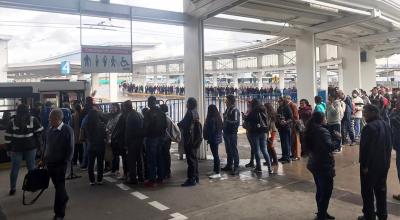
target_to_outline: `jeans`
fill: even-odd
[[[65,176],[67,168],[67,164],[59,165],[47,164],[47,167],[49,175],[54,185],[55,189],[54,211],[56,217],[58,217],[63,218],[65,215],[65,211],[67,203],[69,199],[69,198],[66,191],[65,184]]]
[[[349,135],[351,142],[355,142],[354,131],[351,122],[351,120],[348,120],[344,118],[341,123],[342,138],[342,142],[345,143],[347,142],[347,134]]]
[[[82,142],[83,150],[83,160],[81,166],[81,168],[87,168],[88,164],[88,143],[84,142],[83,144]]]
[[[266,137],[265,133],[252,133],[254,134],[250,134],[250,136],[252,143],[254,147],[254,151],[256,163],[256,166],[257,168],[261,168],[261,164],[259,152],[261,151],[268,165],[269,170],[271,167],[271,161],[269,155],[267,151],[266,144]]]
[[[23,158],[26,162],[26,164],[28,171],[32,170],[36,167],[35,166],[36,149],[20,152],[11,152],[11,156],[10,154],[12,166],[10,174],[10,187],[11,191],[16,189],[16,184],[20,167],[20,165]]]
[[[171,156],[170,151],[171,145],[171,141],[172,140],[169,139],[165,140],[163,150],[165,170],[165,176],[168,177],[171,175]]]
[[[142,137],[137,139],[133,140],[128,147],[128,153],[127,158],[129,170],[129,178],[131,182],[137,182],[138,180],[142,182],[144,180],[144,176],[143,171],[144,170],[143,165],[143,141]]]
[[[227,155],[228,156],[227,160],[227,164],[226,166],[230,168],[233,166],[233,170],[237,170],[239,166],[239,155],[237,147],[237,133],[233,134],[224,134],[223,136],[225,144]]]
[[[339,132],[340,134],[341,130],[341,125],[339,124],[328,124],[328,128],[330,133],[333,134],[335,132]],[[333,141],[335,151],[336,150],[340,150],[341,148],[341,140],[340,138],[336,138],[334,135],[332,139]]]
[[[88,169],[89,179],[91,183],[94,183],[95,181],[94,168],[95,162],[97,159],[97,181],[100,182],[101,182],[103,178],[104,162],[104,154],[105,154],[104,150],[91,150],[89,151],[88,152],[89,160]]]
[[[329,174],[325,173],[315,173],[314,171],[313,175],[316,186],[316,199],[318,211],[318,215],[317,213],[318,220],[325,220],[329,204],[330,199],[332,194],[333,186],[333,176]]]
[[[366,174],[363,173],[360,168],[361,189],[361,193],[363,201],[363,212],[366,220],[375,220],[377,214],[379,220],[387,220],[387,185],[386,187],[387,174],[388,172],[371,173],[370,171]],[[376,213],[375,210],[374,199],[376,199]]]
[[[214,164],[213,169],[214,173],[220,173],[220,161],[218,149],[219,144],[217,143],[210,143],[210,148],[214,159],[213,162]]]
[[[188,166],[187,175],[188,180],[195,181],[197,180],[199,176],[198,165],[198,159],[197,157],[198,147],[193,146],[192,144],[187,144],[187,142],[184,146],[187,162]]]
[[[251,153],[250,164],[254,164],[254,153],[255,155],[254,151],[254,147],[253,144],[251,140],[250,133],[248,132],[246,132],[246,136],[248,141],[250,145]]]
[[[355,136],[356,138],[360,138],[361,132],[361,118],[354,118],[354,126]]]
[[[290,129],[279,129],[279,133],[281,142],[282,154],[282,159],[284,159],[286,161],[290,161],[291,151],[291,147],[290,142],[291,144],[291,133]]]
[[[396,160],[397,172],[399,181],[400,183],[400,147],[399,150],[396,151]]]
[[[157,179],[160,180],[164,178],[164,158],[162,148],[163,150],[164,144],[164,139],[161,137],[147,137],[146,140],[146,149],[148,168],[148,178],[150,182],[154,183]]]

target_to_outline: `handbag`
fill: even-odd
[[[36,169],[29,171],[26,175],[24,179],[22,188],[23,192],[23,205],[31,205],[35,203],[42,194],[48,187],[49,185],[50,177],[48,173],[48,170],[43,168],[36,168]],[[39,194],[32,200],[30,202],[26,202],[25,192],[35,192],[39,191],[40,190]]]

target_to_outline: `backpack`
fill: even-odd
[[[189,135],[189,140],[188,140],[190,144],[192,144],[193,147],[196,148],[201,144],[203,137],[203,130],[202,125],[199,120],[193,120],[193,121],[190,126]]]
[[[48,188],[50,179],[47,169],[42,169],[36,168],[36,169],[29,171],[26,175],[24,179],[22,188],[23,190],[23,205],[30,205],[34,204],[46,189]],[[31,192],[35,192],[39,191],[40,189],[40,191],[36,196],[36,197],[29,202],[26,202],[26,198],[25,193],[26,191]]]

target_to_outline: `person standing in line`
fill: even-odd
[[[299,110],[298,111],[300,120],[303,128],[306,126],[311,117],[313,112],[312,108],[307,99],[301,99],[300,102]],[[304,141],[304,129],[300,134],[301,152],[301,156],[303,157],[307,156],[307,153]]]
[[[164,142],[166,134],[167,123],[166,119],[166,115],[157,105],[157,100],[155,96],[150,96],[148,99],[148,104],[149,110],[145,113],[144,118],[144,136],[146,139],[146,149],[148,168],[148,181],[144,183],[146,187],[154,187],[156,182],[158,183],[162,183],[164,178],[165,163],[164,162],[163,152]]]
[[[327,105],[326,116],[327,122],[327,126],[330,132],[333,133],[338,132],[336,133],[341,133],[341,111],[342,113],[341,105],[340,101],[332,94],[328,99],[329,101]],[[342,150],[341,143],[341,139],[334,137],[333,141],[334,149],[334,153],[340,153]]]
[[[329,215],[327,211],[329,206],[329,202],[332,194],[335,172],[335,163],[333,155],[334,146],[331,134],[326,127],[326,122],[325,115],[320,112],[314,112],[310,120],[307,125],[305,136],[306,147],[307,147],[309,154],[309,159],[307,165],[308,170],[312,173],[316,186],[316,199],[318,211],[316,220],[335,219],[333,216]]]
[[[301,147],[299,130],[300,124],[300,120],[299,116],[298,107],[294,102],[292,102],[291,96],[286,96],[285,98],[292,113],[292,123],[293,121],[291,128],[291,142],[292,158],[290,158],[294,161],[300,160],[301,156]]]
[[[231,175],[239,175],[239,155],[237,147],[237,136],[238,128],[240,124],[240,113],[236,106],[236,101],[235,96],[229,94],[226,98],[226,109],[223,115],[224,119],[223,124],[223,135],[227,156],[227,165],[220,170],[225,171],[231,172]]]
[[[398,178],[400,182],[400,135],[400,100],[397,100],[395,107],[392,112],[390,116],[390,124],[392,132],[392,135],[393,147],[396,152],[396,163]],[[397,194],[393,195],[393,198],[399,201],[400,201],[400,194]]]
[[[343,118],[341,122],[342,143],[343,145],[347,144],[347,135],[349,135],[351,141],[350,146],[354,146],[356,142],[355,141],[354,129],[351,123],[351,121],[353,110],[352,98],[350,96],[346,96],[342,90],[339,90],[337,93],[339,98],[345,103],[344,110]]]
[[[113,103],[111,106],[111,112],[108,116],[108,121],[106,126],[107,136],[107,147],[110,147],[112,152],[111,167],[111,175],[115,176],[116,172],[119,168],[119,155],[117,149],[114,145],[115,145],[112,135],[114,132],[116,128],[119,119],[121,115],[120,105],[117,103]]]
[[[85,100],[85,104],[83,109],[80,115],[80,126],[82,129],[82,123],[84,118],[85,118],[89,111],[91,111],[94,107],[95,106],[94,99],[91,97],[86,97]],[[83,161],[81,166],[81,170],[87,170],[88,164],[88,143],[85,141],[83,141]]]
[[[171,177],[171,154],[170,152],[172,140],[171,139],[167,134],[165,137],[165,143],[163,149],[164,160],[165,168],[165,177],[163,178],[170,179]],[[160,109],[166,114],[167,124],[172,126],[172,122],[173,123],[171,119],[168,115],[169,110],[167,105],[166,104],[162,104],[161,106],[160,104]]]
[[[371,94],[369,98],[371,104],[376,106],[380,110],[380,114],[381,118],[385,118],[385,98],[379,93],[379,89],[378,87],[374,87],[371,91]]]
[[[90,183],[91,186],[98,185],[102,185],[103,183],[104,160],[106,140],[107,140],[106,127],[106,121],[104,117],[100,111],[95,108],[88,112],[88,113],[83,120],[82,125],[84,132],[88,145],[88,156],[89,158],[88,171]],[[97,183],[94,172],[95,162],[97,162]]]
[[[53,109],[50,114],[49,119],[50,126],[47,130],[46,133],[44,154],[42,163],[46,165],[50,177],[54,185],[55,189],[54,211],[55,213],[54,220],[59,220],[63,219],[65,215],[65,211],[69,197],[66,190],[65,183],[65,177],[68,165],[69,165],[73,156],[74,146],[75,143],[74,138],[75,137],[73,129],[68,125],[63,123],[63,113],[61,109]]]
[[[125,142],[124,142],[128,149],[127,159],[128,167],[128,178],[126,182],[129,184],[137,184],[140,182],[144,182],[143,152],[144,145],[143,144],[143,136],[144,134],[143,129],[144,125],[144,120],[143,116],[138,112],[132,108],[132,104],[130,100],[129,100],[124,103],[127,112],[128,112],[126,120],[125,138]]]
[[[82,108],[79,102],[77,102],[73,104],[74,111],[72,115],[72,124],[71,124],[74,131],[74,137],[75,143],[73,161],[73,165],[77,165],[79,161],[79,165],[82,166],[83,160],[83,147],[82,142],[81,142],[79,137],[80,133],[80,116],[82,109]]]
[[[194,186],[199,183],[199,179],[198,162],[197,153],[201,143],[197,140],[202,131],[203,130],[196,130],[195,132],[196,123],[200,123],[199,120],[200,120],[199,115],[197,109],[197,99],[190,97],[187,102],[187,111],[184,117],[178,124],[178,125],[181,130],[183,136],[185,153],[187,161],[188,166],[187,175],[187,180],[180,186],[185,187],[189,187]]]
[[[282,153],[282,157],[277,160],[283,164],[287,163],[291,163],[291,147],[290,143],[291,133],[292,113],[286,101],[282,98],[280,98],[279,101],[279,106],[277,112],[277,119],[276,126],[277,126],[281,142]]]
[[[355,139],[358,140],[359,140],[361,133],[361,121],[363,117],[362,116],[362,112],[364,104],[364,102],[362,98],[360,96],[360,91],[357,89],[352,92],[352,101],[354,108],[353,115],[354,123]]]
[[[360,165],[361,193],[363,201],[363,216],[358,217],[358,220],[375,220],[377,215],[379,220],[386,220],[388,215],[387,210],[387,188],[386,184],[388,172],[390,167],[392,145],[391,132],[389,124],[381,119],[379,109],[373,105],[366,105],[363,110],[363,114],[366,120],[367,124],[364,128],[361,135],[359,159]],[[376,211],[375,208],[374,201],[376,198]]]
[[[246,131],[246,137],[250,145],[251,154],[249,163],[244,166],[247,168],[253,168],[255,167],[254,162],[255,153],[254,152],[254,146],[250,137],[249,128],[249,126],[245,119],[250,113],[252,110],[252,103],[249,99],[246,104],[247,104],[247,109],[246,113],[243,113],[242,111],[242,118],[243,122],[242,126]]]
[[[204,130],[203,135],[204,135],[204,139],[207,140],[210,146],[211,151],[213,155],[214,166],[213,170],[213,174],[208,177],[211,179],[221,178],[220,169],[220,160],[218,151],[218,147],[219,145],[222,141],[222,136],[223,122],[220,114],[216,106],[214,105],[209,105],[208,109],[207,116],[204,126]]]
[[[323,101],[321,96],[315,96],[315,103],[316,105],[314,109],[314,112],[320,112],[324,114],[325,114],[326,109],[326,105]]]
[[[126,120],[129,110],[129,109],[133,108],[128,106],[132,104],[127,101],[125,101],[121,106],[121,113],[116,124],[114,129],[111,134],[111,144],[113,155],[112,169],[111,172],[116,174],[118,175],[120,167],[120,158],[121,156],[122,160],[123,175],[119,176],[118,179],[122,180],[126,180],[128,176],[127,152],[127,147],[125,143]]]
[[[266,140],[266,134],[269,130],[269,122],[265,107],[259,103],[258,99],[253,99],[251,104],[252,110],[244,119],[248,125],[249,129],[249,136],[253,145],[256,163],[256,168],[255,166],[254,172],[260,173],[262,172],[261,163],[259,152],[261,151],[266,161],[269,173],[272,174],[273,172],[271,165],[271,161],[268,153],[266,147],[267,138]]]
[[[271,163],[272,166],[277,166],[278,164],[278,160],[276,151],[274,147],[274,143],[277,131],[276,124],[275,126],[276,120],[276,112],[273,107],[271,103],[265,103],[264,105],[266,109],[267,114],[268,118],[269,116],[270,128],[268,132],[267,146],[268,154],[270,155]],[[266,165],[266,163],[263,164]]]
[[[29,111],[28,106],[24,104],[20,104],[17,108],[16,115],[10,119],[4,134],[7,154],[11,159],[10,186],[9,196],[15,195],[16,189],[17,180],[21,162],[24,158],[25,160],[28,171],[34,170],[35,166],[35,161],[37,150],[40,150],[41,144],[41,134],[44,129],[37,118],[30,115]]]

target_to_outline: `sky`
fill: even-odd
[[[73,51],[79,50],[80,46],[80,40],[82,37],[82,44],[88,45],[111,44],[109,43],[122,44],[130,44],[130,23],[127,21],[103,18],[87,17],[82,17],[82,23],[83,27],[81,38],[79,29],[80,23],[79,16],[10,9],[0,8],[0,35],[8,35],[12,38],[9,44],[9,63],[20,63],[33,62],[39,60]],[[133,30],[133,43],[156,43],[157,47],[153,50],[139,52],[134,54],[134,59],[139,60],[172,56],[178,56],[183,54],[183,27],[139,22],[132,22]],[[210,30],[206,29],[204,33],[205,35],[205,51],[211,51],[249,45],[272,37],[266,35]],[[123,4],[181,12],[182,10],[182,0],[111,0],[112,3]],[[102,23],[109,26],[115,26],[106,30],[92,29],[97,23]],[[389,59],[389,63],[399,62],[400,56],[395,56]],[[382,60],[378,63],[386,63],[386,60]]]

